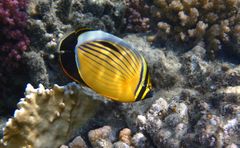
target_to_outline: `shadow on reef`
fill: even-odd
[[[0,90],[1,88],[0,99],[1,97],[0,106],[1,110],[0,111],[0,116],[13,115],[15,108],[16,110],[16,105],[18,101],[19,103],[19,98],[23,97],[23,93],[25,89],[27,83],[26,81],[28,78],[26,69],[22,67],[20,67],[20,68],[13,71],[2,71],[0,77]]]
[[[229,48],[230,49],[234,48],[230,45],[225,45],[219,54],[219,57],[221,60],[228,61],[235,64],[240,64],[240,55],[233,52],[229,52]]]
[[[41,53],[37,53],[33,51],[29,51],[31,52],[25,52],[23,55],[22,60],[23,61],[19,62],[19,67],[16,69],[11,69],[4,71],[1,72],[0,79],[0,90],[1,88],[0,99],[1,97],[0,106],[1,110],[0,111],[0,116],[6,116],[13,115],[14,111],[17,107],[16,105],[19,100],[20,97],[21,99],[24,95],[23,93],[28,83],[32,84],[36,88],[39,84],[43,84],[45,86],[50,86],[49,81],[49,77],[52,78],[50,81],[60,84],[65,84],[70,81],[68,81],[61,72],[59,65],[56,59],[50,60],[47,58],[45,59],[43,55]]]

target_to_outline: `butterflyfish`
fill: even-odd
[[[59,61],[62,68],[66,75],[76,82],[84,84],[93,90],[101,95],[111,99],[112,100],[120,102],[133,102],[145,99],[152,96],[152,86],[151,84],[148,66],[146,61],[142,55],[128,43],[118,37],[100,30],[80,29],[75,31],[71,32],[61,39],[58,47],[59,53]]]

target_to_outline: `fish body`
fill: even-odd
[[[92,89],[98,93],[115,101],[122,102],[132,102],[142,100],[147,97],[151,94],[151,85],[149,72],[146,60],[144,58],[140,53],[127,43],[123,40],[113,35],[100,30],[81,29],[76,31],[72,32],[64,38],[62,40],[59,45],[59,50],[70,54],[60,54],[60,62],[64,71],[69,77],[78,82],[82,82]],[[75,60],[75,64],[72,65],[68,62],[73,62],[73,58]],[[67,52],[68,51],[75,51],[73,52]]]

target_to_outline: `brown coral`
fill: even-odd
[[[112,147],[112,142],[111,144],[110,138],[109,138],[112,131],[111,127],[109,126],[105,126],[94,130],[89,131],[88,135],[89,139],[89,140],[91,143],[93,147],[104,147],[108,148]]]
[[[121,141],[129,145],[131,145],[131,130],[127,128],[125,128],[121,130],[119,134],[119,137],[120,141]]]
[[[240,53],[238,48],[240,44],[239,40],[240,10],[240,0],[182,0],[184,1],[176,0],[154,0],[151,8],[152,20],[156,25],[158,31],[156,39],[172,40],[178,42],[185,43],[192,46],[196,45],[200,40],[204,40],[206,44],[208,51],[211,55],[215,55],[219,53],[218,51],[224,46],[229,44],[233,44],[236,52]]]

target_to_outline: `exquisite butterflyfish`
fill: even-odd
[[[146,60],[144,58],[139,52],[130,45],[123,40],[115,36],[100,30],[80,29],[75,31],[71,32],[63,38],[59,44],[59,61],[64,72],[73,80],[79,83],[83,83],[84,84],[96,92],[102,95],[115,101],[122,102],[132,102],[142,100],[152,96],[152,87],[150,79],[149,71]]]

